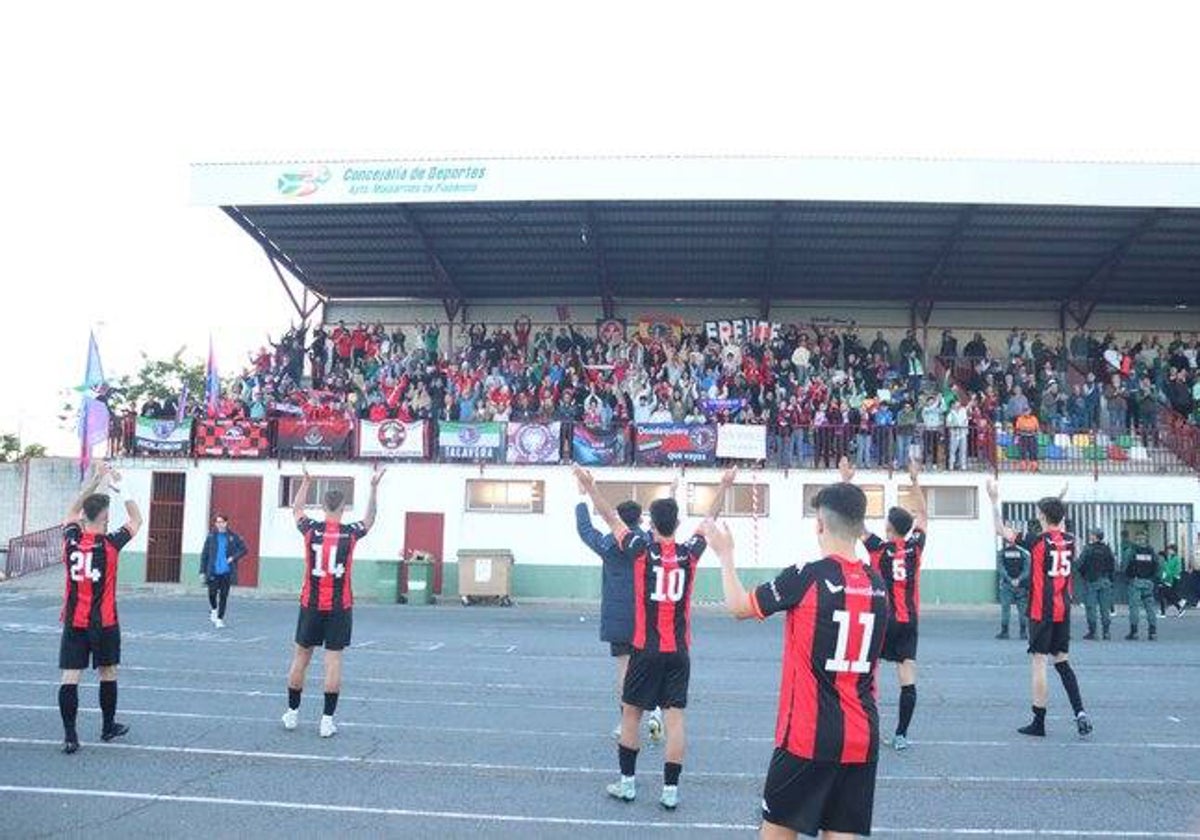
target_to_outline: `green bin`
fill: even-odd
[[[433,576],[434,566],[432,556],[417,553],[405,561],[407,571],[407,582],[406,603],[413,605],[429,605],[433,603]]]

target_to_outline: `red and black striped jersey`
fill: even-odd
[[[351,580],[355,548],[359,539],[367,535],[368,529],[362,522],[348,523],[327,520],[320,522],[305,517],[298,520],[298,529],[304,535],[306,573],[300,598],[300,606],[325,612],[349,610],[354,605]]]
[[[900,623],[917,622],[920,602],[919,581],[924,548],[926,543],[926,531],[914,527],[908,537],[885,541],[872,533],[863,541],[870,555],[871,566],[881,577],[887,586],[891,620]]]
[[[1030,552],[1030,581],[1029,616],[1031,620],[1040,621],[1063,622],[1068,620],[1073,589],[1072,576],[1074,561],[1077,553],[1075,536],[1062,530],[1040,532],[1035,535],[1021,534],[1016,542]]]
[[[119,552],[133,537],[126,525],[111,534],[88,533],[77,523],[71,523],[63,528],[63,559],[66,575],[64,602],[61,620],[74,628],[111,627],[118,625],[116,597]]]
[[[668,539],[661,542],[637,532],[625,530],[619,536],[621,548],[634,565],[634,598],[635,618],[632,645],[635,649],[655,653],[669,653],[688,650],[690,646],[690,604],[698,562],[706,547],[706,541],[701,535],[695,535],[684,544]]]
[[[776,612],[787,611],[775,745],[800,758],[844,764],[860,764],[875,761],[878,751],[879,725],[875,694],[875,670],[884,642],[888,613],[887,592],[879,575],[856,559],[833,556],[803,566],[786,568],[775,580],[762,584],[750,594],[752,608],[760,620]]]

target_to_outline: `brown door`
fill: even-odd
[[[262,478],[258,476],[213,476],[211,484],[209,514],[209,526],[218,513],[225,515],[229,521],[229,528],[245,540],[247,555],[239,561],[237,571],[237,582],[239,586],[257,587],[259,574],[259,549],[262,501]]]
[[[186,474],[155,472],[152,477],[152,488],[150,505],[146,576],[147,582],[180,582],[180,573]]]
[[[406,512],[404,551],[405,558],[413,551],[424,551],[430,553],[435,559],[432,584],[434,594],[442,594],[443,537],[444,517],[443,513],[421,512]],[[401,592],[407,591],[407,570],[401,565]]]

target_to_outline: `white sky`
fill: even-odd
[[[1193,3],[842,3],[821,11],[796,10],[802,4],[725,3],[713,14],[697,3],[427,3],[414,10],[409,4],[238,2],[200,4],[14,4],[0,33],[3,273],[7,317],[0,329],[0,432],[17,430],[63,454],[75,451],[71,436],[57,431],[58,392],[82,379],[88,326],[95,323],[107,374],[131,371],[141,349],[160,356],[185,343],[197,358],[205,354],[210,330],[226,370],[290,319],[291,309],[259,248],[217,209],[188,207],[189,161],[428,155],[705,154],[883,155],[1200,162],[1199,51],[1200,11]]]

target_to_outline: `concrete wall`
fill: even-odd
[[[380,510],[375,530],[360,544],[355,569],[355,591],[361,597],[390,601],[396,593],[397,557],[403,545],[406,511],[442,512],[445,516],[445,559],[452,564],[460,549],[509,549],[515,555],[514,594],[518,597],[595,598],[599,592],[599,561],[577,539],[572,511],[580,497],[567,467],[523,467],[404,464],[391,466],[380,487]],[[183,580],[194,581],[198,555],[207,532],[208,494],[212,475],[256,474],[263,476],[260,588],[273,591],[297,592],[301,581],[300,541],[288,509],[278,506],[280,476],[300,473],[299,463],[227,462],[131,461],[123,464],[125,498],[137,498],[147,510],[153,470],[188,471],[183,543]],[[936,519],[932,521],[921,589],[925,603],[975,603],[991,601],[994,591],[994,542],[982,475],[933,473],[925,477],[925,485],[963,485],[975,488],[979,499],[977,519]],[[729,520],[738,545],[738,564],[749,581],[766,579],[782,567],[818,556],[813,520],[802,512],[803,486],[836,480],[834,472],[770,472],[741,476],[740,483],[757,482],[769,492],[769,514],[757,520],[742,516]],[[1103,477],[1099,482],[1083,475],[1072,480],[1070,499],[1080,501],[1123,501],[1187,503],[1200,508],[1200,487],[1194,477]],[[465,513],[465,481],[479,477],[545,481],[544,514]],[[1001,490],[1007,500],[1032,499],[1059,492],[1062,477],[1027,475],[1006,477]],[[352,477],[356,483],[356,518],[363,512],[371,467],[366,463],[320,463],[309,467],[314,474]],[[144,582],[147,531],[142,532],[122,556],[122,581]],[[675,473],[665,469],[608,468],[596,472],[599,481],[670,481]],[[716,598],[720,591],[715,558],[707,558],[697,584],[697,598]],[[885,507],[897,503],[900,481],[879,472],[862,472],[858,482],[883,486]],[[716,469],[689,469],[680,484],[680,504],[685,511],[688,482],[712,483],[720,476]],[[446,566],[447,594],[455,593],[456,567]],[[690,533],[697,519],[685,520],[681,533]],[[881,531],[882,520],[868,523]]]
[[[60,523],[68,507],[78,494],[80,483],[77,463],[73,458],[36,458],[29,462],[0,464],[0,546],[6,547],[10,539],[22,533],[22,521],[25,521],[25,532],[37,531]],[[26,472],[28,468],[28,485],[26,493]]]

